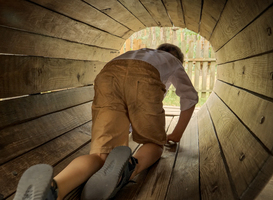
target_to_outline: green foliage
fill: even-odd
[[[180,106],[180,98],[176,95],[174,86],[172,85],[171,85],[163,101],[163,105],[174,106]],[[205,98],[201,98],[201,93],[199,93],[199,101],[196,105],[196,107],[201,107],[206,101],[208,98],[208,94]]]

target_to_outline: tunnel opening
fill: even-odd
[[[205,38],[194,32],[189,30],[176,27],[150,27],[136,32],[128,38],[122,46],[120,50],[120,54],[124,53],[131,50],[137,50],[143,48],[147,48],[156,49],[160,44],[165,43],[170,43],[175,45],[180,48],[184,55],[184,61],[183,65],[193,85],[198,93],[199,101],[196,107],[201,107],[207,100],[213,89],[217,76],[217,67],[215,53],[210,43]],[[164,99],[163,104],[169,106],[179,106],[180,104],[179,97],[175,93],[175,89],[172,85],[168,91]]]

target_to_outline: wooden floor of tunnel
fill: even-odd
[[[206,144],[202,144],[199,140],[205,137],[208,139],[209,135],[200,135],[200,131],[198,129],[198,116],[200,108],[196,108],[189,124],[183,135],[180,143],[164,147],[164,150],[161,159],[148,169],[142,172],[133,179],[134,182],[130,183],[126,186],[117,194],[113,200],[142,200],[146,199],[161,200],[182,200],[186,199],[190,200],[219,199],[234,199],[232,192],[228,193],[225,190],[231,190],[228,177],[218,177],[218,175],[223,174],[220,170],[225,171],[224,166],[218,163],[211,163],[208,152],[203,149]],[[179,107],[165,106],[166,121],[166,125],[165,129],[167,134],[172,132],[178,120],[180,111]],[[272,196],[273,180],[271,179],[269,183],[256,199],[257,200],[269,200]],[[65,199],[80,199],[80,192],[82,188],[79,188],[68,195]],[[133,152],[137,150],[140,145],[134,142],[131,135],[129,145]],[[216,172],[213,174],[208,174],[208,172]],[[210,160],[206,163],[207,159]],[[202,151],[201,156],[200,151]]]

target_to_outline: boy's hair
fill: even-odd
[[[170,53],[181,61],[183,65],[184,57],[184,56],[181,50],[178,46],[171,44],[168,43],[164,43],[162,44],[157,47],[157,50],[160,50],[165,51]]]

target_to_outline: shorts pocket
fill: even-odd
[[[138,81],[137,90],[137,102],[141,103],[145,102],[157,104],[160,103],[162,103],[164,96],[165,90],[162,86],[161,84],[153,83],[142,81]]]

